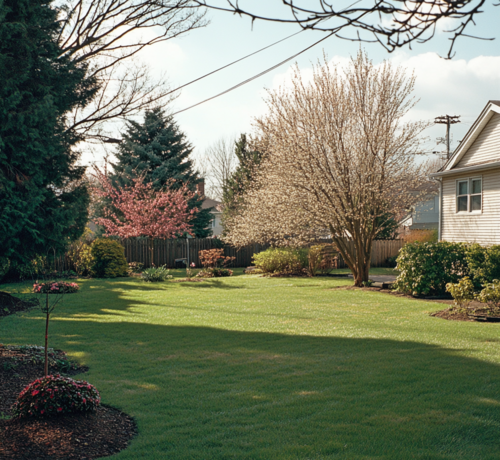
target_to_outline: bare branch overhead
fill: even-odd
[[[62,25],[59,38],[64,55],[69,56],[77,62],[88,63],[88,77],[96,77],[100,84],[100,90],[91,107],[78,109],[67,117],[67,128],[74,131],[86,140],[97,140],[105,142],[113,142],[118,140],[115,135],[110,134],[109,122],[120,120],[137,114],[154,103],[166,104],[171,97],[164,82],[153,83],[145,66],[133,61],[138,52],[147,47],[174,38],[189,31],[202,27],[207,24],[204,13],[190,0],[74,0],[60,10],[60,20]]]
[[[275,17],[260,12],[253,6],[244,6],[253,3],[236,0],[226,0],[227,6],[215,5],[214,0],[193,0],[200,6],[250,17],[252,21],[259,20],[283,23],[294,23],[305,29],[317,30],[332,33],[343,40],[377,42],[390,52],[401,47],[415,43],[425,43],[434,37],[438,25],[447,19],[452,21],[450,27],[445,31],[451,41],[447,56],[449,58],[453,57],[453,50],[457,39],[462,36],[492,40],[492,38],[478,37],[466,33],[475,23],[475,19],[480,13],[487,0],[358,0],[351,3],[327,0],[274,0],[274,4],[282,4],[284,8],[283,16]]]

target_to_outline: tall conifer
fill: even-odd
[[[85,65],[76,63],[62,53],[57,39],[61,25],[57,19],[57,11],[50,0],[0,0],[0,256],[6,256],[13,260],[25,260],[37,254],[44,254],[53,249],[61,253],[69,241],[81,236],[87,222],[88,194],[86,187],[81,182],[86,168],[75,165],[79,156],[74,148],[79,138],[65,129],[65,115],[78,105],[81,109],[91,100],[97,88],[95,80],[87,79]]]
[[[196,185],[203,180],[198,175],[190,158],[193,148],[172,118],[165,115],[161,108],[156,108],[146,112],[143,123],[130,121],[116,155],[117,160],[113,165],[114,172],[111,178],[118,185],[129,185],[132,179],[144,173],[146,183],[151,181],[158,190],[174,179],[173,187],[179,187],[186,184],[191,191],[196,191]],[[188,202],[190,209],[199,208],[192,222],[194,234],[200,239],[211,235],[210,223],[212,216],[209,209],[201,209],[203,199],[197,195]]]

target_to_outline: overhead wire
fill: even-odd
[[[330,37],[335,34],[332,32],[326,36],[307,47],[295,54],[289,57],[275,65],[263,71],[258,74],[253,76],[224,91],[190,106],[171,114],[173,116],[191,109],[212,100],[228,93],[258,78],[264,75],[286,63],[307,51]]]
[[[305,31],[303,29],[273,43],[262,48],[247,55],[232,62],[210,72],[197,78],[182,85],[170,91],[166,95],[171,94],[177,91],[212,75],[231,66],[244,60],[259,53],[272,47],[297,35]]]

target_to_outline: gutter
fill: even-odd
[[[480,165],[476,165],[455,169],[447,170],[435,173],[430,174],[429,177],[433,179],[449,175],[455,175],[463,173],[473,172],[483,170],[500,167],[500,161],[496,161],[494,162],[487,163]]]

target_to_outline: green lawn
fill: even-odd
[[[81,292],[65,296],[51,323],[51,345],[64,350],[91,370],[81,376],[97,386],[104,401],[136,417],[140,434],[117,459],[376,459],[465,459],[500,459],[500,325],[444,321],[427,314],[439,308],[439,304],[401,298],[375,292],[331,289],[350,280],[330,278],[265,278],[241,275],[199,283],[178,283],[146,284],[137,279],[81,280]],[[0,342],[14,344],[43,343],[43,319],[38,311],[0,319]],[[0,289],[19,290],[20,285],[1,285]]]

